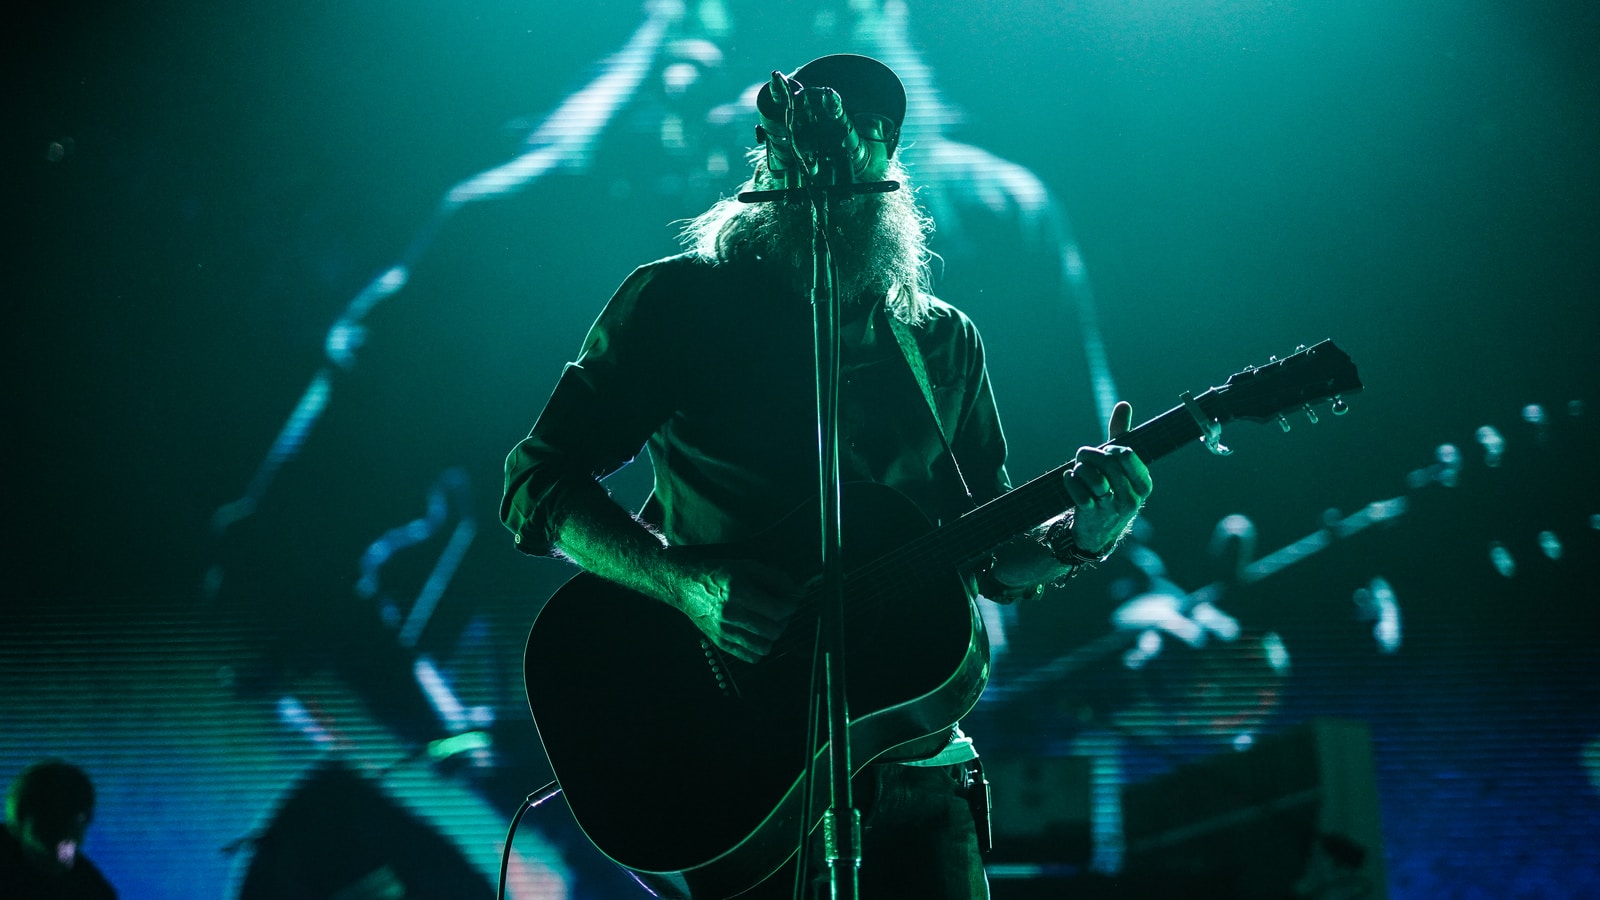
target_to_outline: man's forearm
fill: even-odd
[[[763,578],[758,570],[741,572],[681,554],[666,546],[659,536],[600,491],[572,492],[570,504],[558,510],[555,545],[559,552],[589,572],[642,595],[652,597],[680,611],[718,647],[750,663],[764,656],[793,609],[774,604],[770,578]],[[735,588],[732,581],[743,577],[743,587]]]
[[[1085,565],[1081,562],[1063,561],[1051,547],[1047,537],[1055,527],[1070,527],[1072,523],[1069,512],[1012,539],[996,548],[992,555],[987,574],[996,586],[1009,592],[1034,586],[1057,582],[1082,570]],[[1111,544],[1092,555],[1098,557],[1107,556],[1121,539],[1120,534]]]
[[[661,538],[602,491],[583,491],[570,493],[565,507],[560,510],[554,543],[561,554],[585,570],[635,591],[681,608],[683,591],[690,576],[674,563]]]
[[[1008,541],[995,549],[990,569],[991,576],[1003,586],[1018,588],[1049,583],[1065,575],[1070,569],[1055,559],[1043,542],[1044,525]]]

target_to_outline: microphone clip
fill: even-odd
[[[809,88],[775,70],[767,89],[781,120],[765,115],[757,130],[757,138],[767,146],[769,171],[792,187],[800,181],[820,181],[826,185],[851,184],[865,175],[872,159],[872,149],[859,135],[846,112],[840,95],[830,87]]]

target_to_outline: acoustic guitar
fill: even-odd
[[[554,772],[578,825],[600,851],[666,896],[692,889],[696,895],[732,896],[771,876],[798,848],[801,820],[814,829],[828,805],[827,790],[817,790],[811,808],[802,808],[802,783],[809,767],[826,785],[826,732],[809,754],[804,751],[819,598],[808,596],[769,656],[757,664],[747,664],[719,651],[675,608],[591,575],[580,573],[558,590],[538,613],[527,642],[524,669],[529,706]],[[846,484],[841,499],[852,765],[857,770],[905,743],[946,731],[975,705],[988,680],[989,652],[984,627],[957,568],[1072,506],[1063,478],[1075,463],[1068,462],[936,528],[908,500],[881,484]],[[1225,454],[1219,426],[1233,420],[1268,422],[1330,400],[1336,414],[1346,410],[1343,398],[1363,387],[1349,357],[1328,340],[1258,367],[1250,367],[1115,439],[1150,462],[1191,443]],[[818,569],[817,510],[808,504],[746,545],[695,548],[711,556],[762,559],[807,582]]]

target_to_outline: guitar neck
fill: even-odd
[[[1363,386],[1347,354],[1327,340],[1288,356],[1238,372],[1221,385],[1192,398],[1109,442],[1131,447],[1147,464],[1201,438],[1217,453],[1228,452],[1214,441],[1222,424],[1239,419],[1261,423],[1280,420],[1287,411],[1303,409],[1316,421],[1310,405],[1333,399],[1332,413],[1340,415],[1348,408],[1340,395],[1359,392]],[[919,572],[942,571],[985,554],[1003,542],[1073,507],[1064,478],[1077,464],[1071,460],[990,501],[847,576],[853,582],[882,587]]]
[[[952,561],[967,561],[987,552],[1007,540],[1073,507],[1064,478],[1077,464],[1069,461],[945,524],[867,567],[873,571],[857,573],[869,580],[874,574],[924,571],[948,566]],[[1191,411],[1180,405],[1144,423],[1103,446],[1114,443],[1132,448],[1146,463],[1155,460],[1204,435]],[[1216,418],[1214,391],[1195,399],[1205,416]]]

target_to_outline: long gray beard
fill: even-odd
[[[849,303],[884,295],[891,284],[904,281],[904,249],[894,239],[894,229],[885,222],[884,195],[878,194],[828,200],[829,240],[842,300]],[[814,226],[810,210],[802,203],[783,201],[767,205],[766,214],[751,217],[748,245],[758,256],[778,262],[795,275],[793,287],[802,288],[810,285]]]
[[[925,243],[932,221],[918,208],[909,186],[887,194],[867,194],[829,200],[830,242],[842,300],[849,303],[889,296],[891,311],[906,321],[916,322],[925,316],[928,304],[930,254]],[[752,254],[777,264],[792,275],[790,287],[804,292],[811,284],[813,227],[810,209],[805,203],[784,201],[750,204],[727,198],[686,224],[682,236],[689,250],[710,258],[729,259]],[[774,186],[762,164],[749,185],[761,190]],[[896,164],[889,177],[904,183],[904,171]]]

